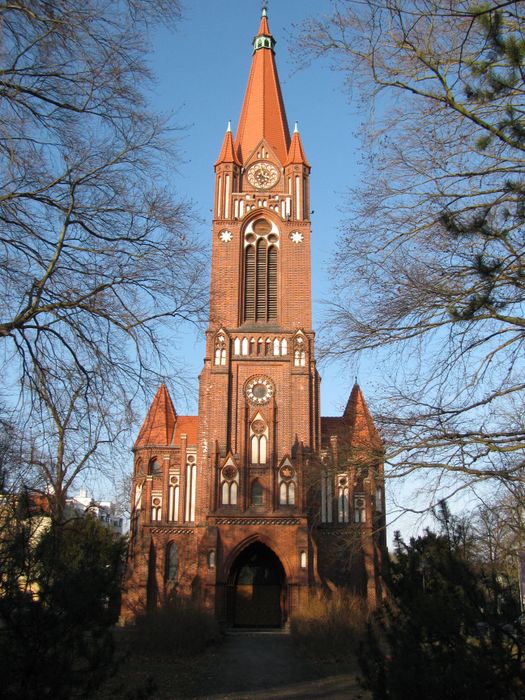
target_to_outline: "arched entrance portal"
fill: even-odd
[[[250,545],[240,553],[232,565],[230,577],[230,592],[229,619],[232,624],[239,627],[280,627],[283,623],[285,604],[285,572],[279,559],[272,550],[259,541]]]

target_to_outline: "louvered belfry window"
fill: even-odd
[[[244,321],[259,322],[277,321],[277,247],[268,242],[266,238],[259,238],[256,244],[247,246],[245,250],[245,284],[244,307]]]

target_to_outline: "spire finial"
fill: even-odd
[[[263,0],[262,5],[262,17],[267,17],[267,1],[265,0]]]
[[[294,132],[294,133],[298,133],[299,131],[298,125],[298,121],[295,121]]]
[[[228,120],[227,129],[227,130],[225,131],[230,132],[232,131],[231,124],[231,120]]]

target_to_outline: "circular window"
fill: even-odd
[[[271,232],[272,226],[270,222],[265,219],[259,219],[254,222],[252,229],[255,233],[260,236],[265,236]]]
[[[194,463],[195,461],[195,456],[193,455],[188,455],[187,458],[187,462],[190,463]]]
[[[254,242],[256,239],[256,235],[252,233],[249,233],[245,235],[245,240],[250,243]]]
[[[156,498],[158,497],[154,498],[153,498],[152,502],[154,506],[160,506],[161,500],[160,502],[160,498]]]
[[[232,465],[228,465],[223,468],[222,473],[224,479],[228,481],[232,481],[237,475],[237,468]]]
[[[251,378],[245,388],[245,394],[247,398],[252,404],[259,405],[267,403],[273,395],[274,391],[274,387],[271,381],[267,377],[261,376]]]
[[[280,472],[279,472],[282,479],[287,481],[292,479],[295,473],[293,468],[287,465],[281,467]]]
[[[272,234],[268,235],[268,241],[271,243],[276,243],[278,240],[278,236],[274,233],[270,233]]]
[[[266,428],[265,422],[259,419],[257,420],[256,420],[252,423],[251,428],[254,434],[258,435],[263,434]]]
[[[176,476],[171,476],[170,479],[170,484],[173,485],[177,485],[178,483],[178,477]]]

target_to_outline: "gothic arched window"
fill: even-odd
[[[244,285],[244,321],[265,322],[277,320],[277,301],[278,297],[277,282],[277,247],[265,238],[259,238],[256,242],[247,246],[245,250],[244,270],[245,274]]]
[[[178,553],[176,544],[173,542],[168,544],[166,552],[166,561],[165,576],[166,580],[172,581],[176,580],[178,572]]]
[[[258,480],[255,480],[252,485],[251,492],[251,499],[252,505],[257,506],[264,505],[264,492],[263,488],[261,484]]]
[[[219,333],[215,341],[215,365],[219,365],[226,366],[226,356],[227,352],[226,347],[226,339],[223,333]]]
[[[267,425],[260,415],[259,413],[251,424],[250,427],[250,445],[251,465],[266,465],[268,458],[268,441],[269,433]]]
[[[162,473],[162,469],[160,461],[155,457],[150,460],[149,465],[149,474],[154,475],[159,475]]]

